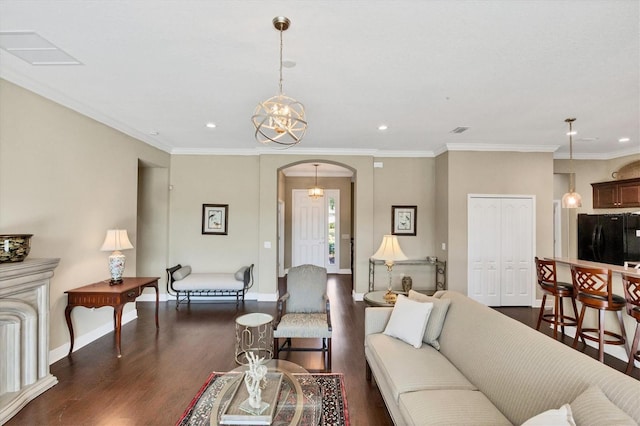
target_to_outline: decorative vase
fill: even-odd
[[[412,289],[412,278],[409,276],[404,276],[401,281],[403,290],[406,294],[407,293]]]
[[[21,262],[26,258],[30,251],[30,239],[34,234],[5,234],[0,236],[0,263],[11,262]]]

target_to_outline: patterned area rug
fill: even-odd
[[[309,389],[319,390],[321,397],[321,409],[319,421],[313,415],[303,415],[298,422],[299,425],[305,425],[318,424],[324,426],[349,426],[349,419],[343,375],[338,373],[320,373],[308,375],[298,376],[306,400]],[[216,424],[216,422],[211,423],[212,411],[218,411],[220,402],[216,398],[225,387],[229,385],[234,376],[226,373],[213,372],[206,381],[176,424],[176,426],[207,426]],[[280,419],[287,414],[280,413],[272,424],[289,424],[289,419]],[[281,390],[281,400],[294,398],[290,395],[283,395],[287,389],[284,385]]]

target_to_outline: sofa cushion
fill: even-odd
[[[633,425],[638,425],[635,421],[611,402],[598,386],[593,385],[588,388],[571,402],[571,408],[576,424],[581,426],[600,425],[614,425],[618,426]],[[638,403],[640,403],[640,395],[638,395]]]
[[[422,345],[422,341],[430,313],[433,307],[433,303],[422,303],[411,300],[403,295],[398,295],[397,299],[390,318],[384,331],[384,334],[397,338],[411,345],[417,349]]]
[[[533,417],[522,424],[521,426],[577,426],[573,418],[571,408],[569,404],[565,404],[558,409],[553,409],[545,411]]]
[[[410,290],[408,295],[409,299],[420,302],[433,303],[433,308],[429,317],[423,338],[423,341],[428,344],[439,350],[440,346],[438,339],[441,333],[442,329],[451,301],[448,299],[442,299],[425,295],[412,290]]]
[[[399,408],[407,425],[459,425],[472,424],[476,426],[486,425],[490,426],[511,425],[508,419],[479,391],[466,390],[431,390],[403,393],[399,399]]]
[[[482,391],[511,422],[519,424],[540,413],[571,402],[591,384],[596,384],[616,406],[640,423],[640,382],[597,361],[548,336],[510,318],[459,293],[449,291],[441,297],[451,299],[451,305],[440,337],[441,353],[455,365],[458,370]]]
[[[397,401],[400,393],[429,389],[454,389],[477,390],[477,387],[467,380],[454,365],[449,362],[446,358],[431,346],[425,345],[417,349],[399,340],[383,334],[373,334],[366,337],[366,353],[368,357],[372,357],[371,363],[375,363],[382,371],[383,376],[381,380],[388,384],[395,401]]]

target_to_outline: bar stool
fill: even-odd
[[[640,277],[622,273],[622,279],[626,302],[626,313],[637,320],[635,335],[630,349],[629,360],[626,371],[626,374],[631,374],[634,364],[634,360],[640,361],[640,351],[638,347],[640,340]]]
[[[574,296],[574,292],[572,284],[557,281],[556,270],[556,262],[553,260],[545,260],[535,257],[535,260],[538,284],[543,292],[543,296],[537,323],[536,329],[539,330],[542,320],[554,325],[554,330],[553,337],[557,340],[557,330],[559,324],[563,335],[565,332],[565,326],[576,326],[578,319],[577,307]],[[570,298],[572,303],[574,313],[573,317],[564,314],[563,298]],[[548,314],[544,313],[547,295],[554,296],[554,308],[552,313]]]
[[[612,271],[605,268],[590,268],[571,265],[571,273],[576,299],[582,303],[582,307],[572,348],[577,348],[579,337],[599,343],[599,361],[604,362],[604,344],[625,345],[625,350],[629,353],[626,338],[626,334],[622,317],[622,311],[626,305],[624,298],[612,293]],[[620,335],[604,328],[604,315],[606,311],[617,311],[621,331]],[[583,328],[585,312],[587,307],[598,310],[598,328]],[[587,333],[597,333],[597,337],[593,336]],[[611,338],[605,340],[605,335]]]

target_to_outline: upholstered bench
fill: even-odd
[[[181,302],[191,303],[191,297],[208,297],[235,296],[236,304],[244,300],[247,290],[251,288],[253,284],[253,263],[249,266],[243,266],[235,272],[223,273],[208,272],[194,273],[189,265],[183,266],[179,264],[175,266],[167,269],[167,290],[169,294],[175,293],[177,310]]]

